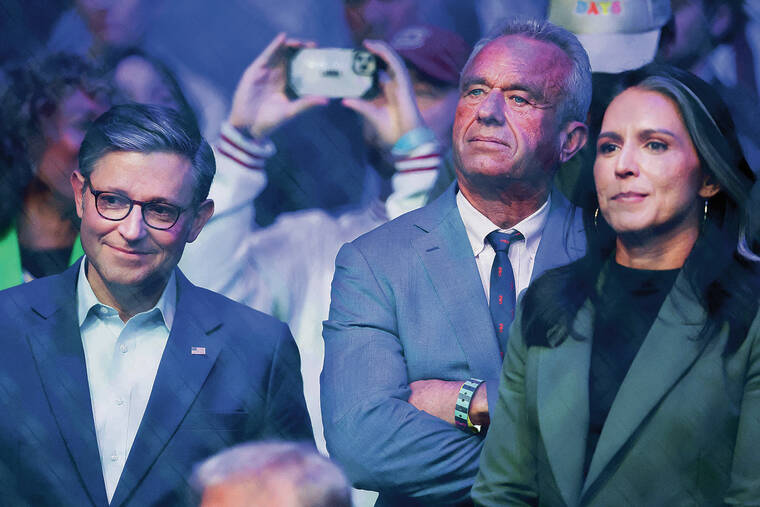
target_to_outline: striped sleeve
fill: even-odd
[[[246,136],[227,123],[224,123],[221,128],[221,133],[216,146],[218,153],[223,156],[248,169],[259,170],[263,169],[266,161],[276,153],[276,148],[270,139],[254,139]]]

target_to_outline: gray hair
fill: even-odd
[[[591,101],[592,89],[591,67],[587,53],[575,35],[571,32],[550,22],[542,20],[518,18],[512,18],[501,23],[488,35],[478,41],[474,47],[463,68],[462,75],[469,67],[478,54],[486,45],[503,36],[518,35],[528,38],[553,44],[565,52],[572,62],[572,69],[561,86],[563,99],[558,106],[558,115],[561,126],[570,121],[576,121],[585,122]]]
[[[167,152],[183,156],[191,160],[194,192],[194,205],[206,200],[216,169],[213,152],[208,143],[204,140],[194,119],[167,107],[141,104],[126,104],[113,107],[97,119],[87,131],[79,152],[79,169],[83,176],[89,178],[97,161],[108,153],[122,151],[146,153]]]
[[[255,442],[236,445],[209,458],[195,467],[190,483],[195,491],[201,495],[206,488],[236,481],[253,481],[259,488],[276,485],[276,480],[283,480],[289,489],[294,490],[302,507],[351,507],[351,491],[350,484],[341,470],[327,458],[319,454],[315,448],[304,443],[284,442]]]

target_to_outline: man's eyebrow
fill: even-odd
[[[103,188],[95,188],[96,191],[119,194],[129,199],[134,200],[129,194],[130,193],[126,191],[119,187],[107,187]],[[143,202],[150,203],[154,203],[167,204],[171,205],[178,206],[176,203],[164,197],[157,196],[146,200]]]
[[[473,76],[462,80],[461,89],[463,90],[473,85],[488,85],[486,79],[482,77]]]
[[[151,199],[145,202],[167,204],[173,205],[177,206],[177,204],[165,198],[161,197],[156,197],[158,198]]]
[[[545,98],[543,92],[536,87],[528,84],[517,82],[505,88],[504,87],[504,91],[522,91],[530,94],[533,98],[542,100]]]

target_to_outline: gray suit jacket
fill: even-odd
[[[620,505],[664,506],[693,505],[760,505],[760,316],[756,316],[747,338],[737,352],[726,358],[722,355],[728,335],[726,326],[712,340],[696,339],[707,317],[684,276],[679,275],[622,383],[608,415],[585,479],[583,473],[589,417],[589,372],[593,332],[593,307],[588,300],[578,313],[572,326],[583,339],[568,338],[556,347],[526,346],[521,327],[521,310],[512,327],[502,379],[473,494],[477,505],[615,506]]]
[[[322,410],[328,450],[358,487],[380,491],[380,503],[396,505],[469,501],[469,492],[476,473],[483,440],[408,404],[410,382],[423,379],[464,380],[473,376],[488,381],[489,404],[496,403],[498,377],[502,360],[484,292],[463,223],[455,203],[455,188],[453,184],[440,198],[423,208],[410,212],[344,246],[337,256],[329,319],[324,325],[325,361],[321,379]],[[567,200],[556,191],[534,264],[533,278],[547,269],[564,264],[582,255],[585,245],[579,213],[573,215]]]

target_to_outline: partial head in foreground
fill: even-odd
[[[233,507],[278,505],[284,507],[351,507],[351,490],[347,479],[337,466],[310,446],[291,442],[261,442],[242,444],[228,449],[208,459],[196,467],[191,483],[201,498],[201,507]]]

